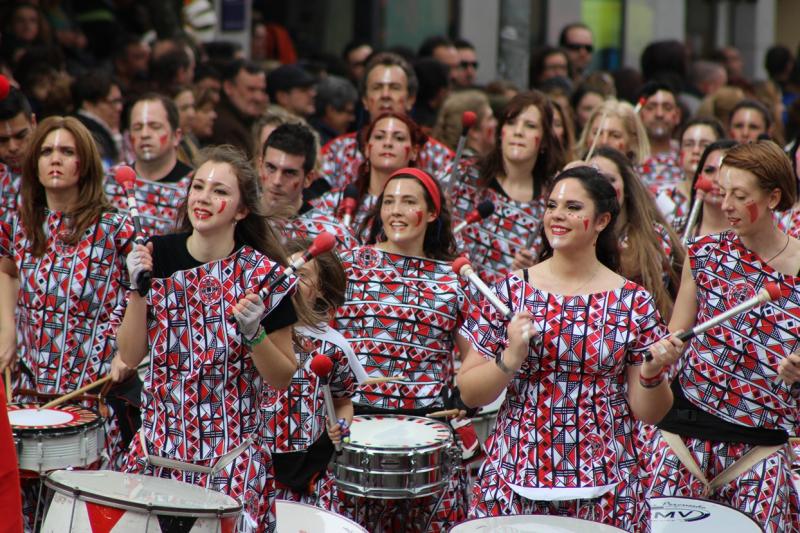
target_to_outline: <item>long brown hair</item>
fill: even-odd
[[[497,126],[495,147],[479,164],[480,177],[478,181],[479,186],[486,187],[498,176],[506,175],[502,150],[502,130],[504,125],[517,117],[529,107],[534,106],[539,110],[541,118],[542,139],[539,152],[531,175],[534,186],[534,191],[537,196],[544,193],[550,181],[565,164],[564,153],[561,144],[555,136],[552,128],[554,110],[548,97],[539,91],[534,90],[520,93],[513,97],[506,106]]]
[[[72,217],[71,232],[61,237],[65,244],[75,245],[89,226],[95,223],[103,212],[113,210],[105,194],[103,185],[104,175],[99,152],[91,135],[84,125],[73,117],[51,116],[42,121],[33,133],[27,153],[23,163],[21,189],[22,200],[19,209],[20,220],[27,236],[31,243],[31,253],[38,258],[45,252],[46,242],[43,226],[46,216],[47,203],[45,189],[39,180],[38,171],[38,163],[42,146],[47,136],[54,130],[63,129],[71,133],[75,140],[76,152],[79,162],[78,196],[75,205],[70,206],[68,214]]]
[[[618,169],[624,185],[624,193],[617,231],[618,235],[627,237],[627,246],[620,249],[620,266],[618,273],[624,277],[635,281],[643,286],[653,295],[660,313],[666,319],[671,316],[674,295],[679,287],[681,270],[684,258],[684,252],[680,239],[657,208],[650,194],[637,176],[629,159],[616,149],[606,146],[601,146],[595,150],[593,157],[602,157],[612,162]],[[669,236],[672,258],[668,257],[660,244],[660,239],[655,228],[656,222],[665,229]],[[663,276],[667,272],[670,286],[665,286]]]

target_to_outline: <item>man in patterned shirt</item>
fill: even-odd
[[[288,217],[288,223],[280,229],[286,239],[312,239],[322,231],[327,231],[336,235],[340,250],[353,248],[358,244],[351,230],[335,219],[313,208],[303,197],[303,189],[311,184],[315,179],[316,146],[313,132],[306,125],[296,124],[283,124],[274,130],[267,139],[262,150],[262,162],[259,171],[263,190],[262,199],[267,214]]]
[[[193,169],[177,159],[177,148],[180,142],[182,133],[179,127],[179,115],[175,104],[169,99],[157,93],[149,93],[138,98],[131,107],[129,124],[131,142],[135,156],[133,167],[137,175],[135,193],[144,231],[149,235],[159,235],[171,232],[177,224],[178,210],[186,195]],[[113,178],[114,168],[106,178],[105,189],[110,202],[119,209],[127,209],[127,199],[124,189]]]
[[[384,111],[393,111],[399,113],[408,113],[415,103],[418,86],[418,80],[412,67],[401,57],[392,53],[378,53],[369,60],[361,89],[363,104],[372,118]],[[365,159],[356,133],[348,133],[332,140],[322,148],[321,177],[328,181],[333,189],[344,187],[355,177],[358,167]],[[418,157],[418,167],[433,175],[452,160],[454,155],[450,149],[439,141],[429,137]]]
[[[640,93],[640,100],[645,99],[639,115],[647,133],[651,148],[651,155],[642,164],[639,169],[640,177],[646,185],[653,186],[663,183],[680,181],[683,176],[679,160],[677,143],[673,143],[673,134],[681,120],[681,113],[674,90],[669,85],[658,83],[647,83]]]
[[[0,213],[8,210],[15,211],[17,207],[21,174],[21,166],[28,147],[30,136],[36,126],[36,118],[27,99],[22,92],[15,87],[11,87],[8,96],[0,102]]]

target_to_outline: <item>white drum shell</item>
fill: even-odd
[[[714,532],[741,533],[762,533],[762,529],[753,519],[733,508],[711,501],[679,497],[661,497],[650,499],[651,517],[651,533],[690,533],[695,532],[710,533]]]
[[[300,503],[281,500],[276,500],[276,510],[277,524],[276,533],[297,533],[301,531],[319,533],[368,533],[368,531],[356,523],[342,516],[320,508]]]
[[[512,516],[491,517],[469,520],[457,525],[450,530],[451,533],[497,533],[501,532],[516,533],[583,533],[587,532],[598,533],[619,533],[625,530],[611,526],[576,518],[544,515],[516,515]]]

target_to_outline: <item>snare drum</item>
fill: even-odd
[[[501,531],[507,531],[517,533],[582,533],[590,531],[594,533],[618,533],[626,531],[615,527],[582,519],[568,517],[544,515],[515,515],[509,516],[491,517],[469,520],[457,525],[451,529],[449,533],[473,533],[478,532],[485,533]]]
[[[480,443],[483,446],[488,437],[494,430],[499,408],[505,400],[506,394],[505,388],[497,398],[489,404],[480,408],[472,420],[474,427]]]
[[[749,516],[730,507],[716,502],[682,497],[658,497],[649,499],[651,511],[651,533],[683,533],[700,532],[707,533],[719,531],[726,531],[740,533],[760,533],[764,530]]]
[[[41,409],[35,404],[10,404],[8,408],[8,414],[15,441],[20,469],[41,473],[69,467],[85,467],[98,461],[104,448],[105,434],[101,417],[93,410],[78,405],[63,405],[51,408]]]
[[[342,516],[314,506],[282,500],[276,500],[276,510],[277,524],[276,533],[294,533],[303,532],[326,533],[368,533],[368,531],[356,523]]]
[[[108,531],[115,533],[160,533],[164,531],[183,531],[189,533],[212,533],[234,531],[241,507],[237,501],[225,494],[173,480],[133,474],[126,474],[110,471],[61,471],[50,472],[44,483],[55,492],[40,532],[45,533]]]
[[[399,415],[365,415],[352,418],[350,442],[342,445],[342,452],[334,462],[334,472],[338,486],[345,494],[382,499],[397,499],[418,498],[439,493],[447,484],[451,471],[460,460],[460,450],[455,446],[451,430],[446,424],[427,418]]]

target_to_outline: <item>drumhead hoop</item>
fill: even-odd
[[[457,525],[451,529],[451,533],[488,533],[507,529],[516,533],[556,533],[583,532],[590,531],[594,533],[620,533],[625,531],[612,526],[573,517],[546,515],[515,515],[513,516],[504,516],[480,518],[468,520]]]
[[[50,408],[42,409],[40,405],[32,403],[8,404],[8,415],[13,431],[17,432],[54,433],[86,427],[93,427],[101,424],[102,420],[97,411],[78,405],[63,405]]]
[[[222,493],[174,480],[136,474],[129,474],[110,471],[72,471],[60,470],[48,474],[44,484],[55,491],[70,495],[79,500],[102,504],[119,509],[177,516],[217,516],[222,517],[238,515],[242,506],[234,499]]]

